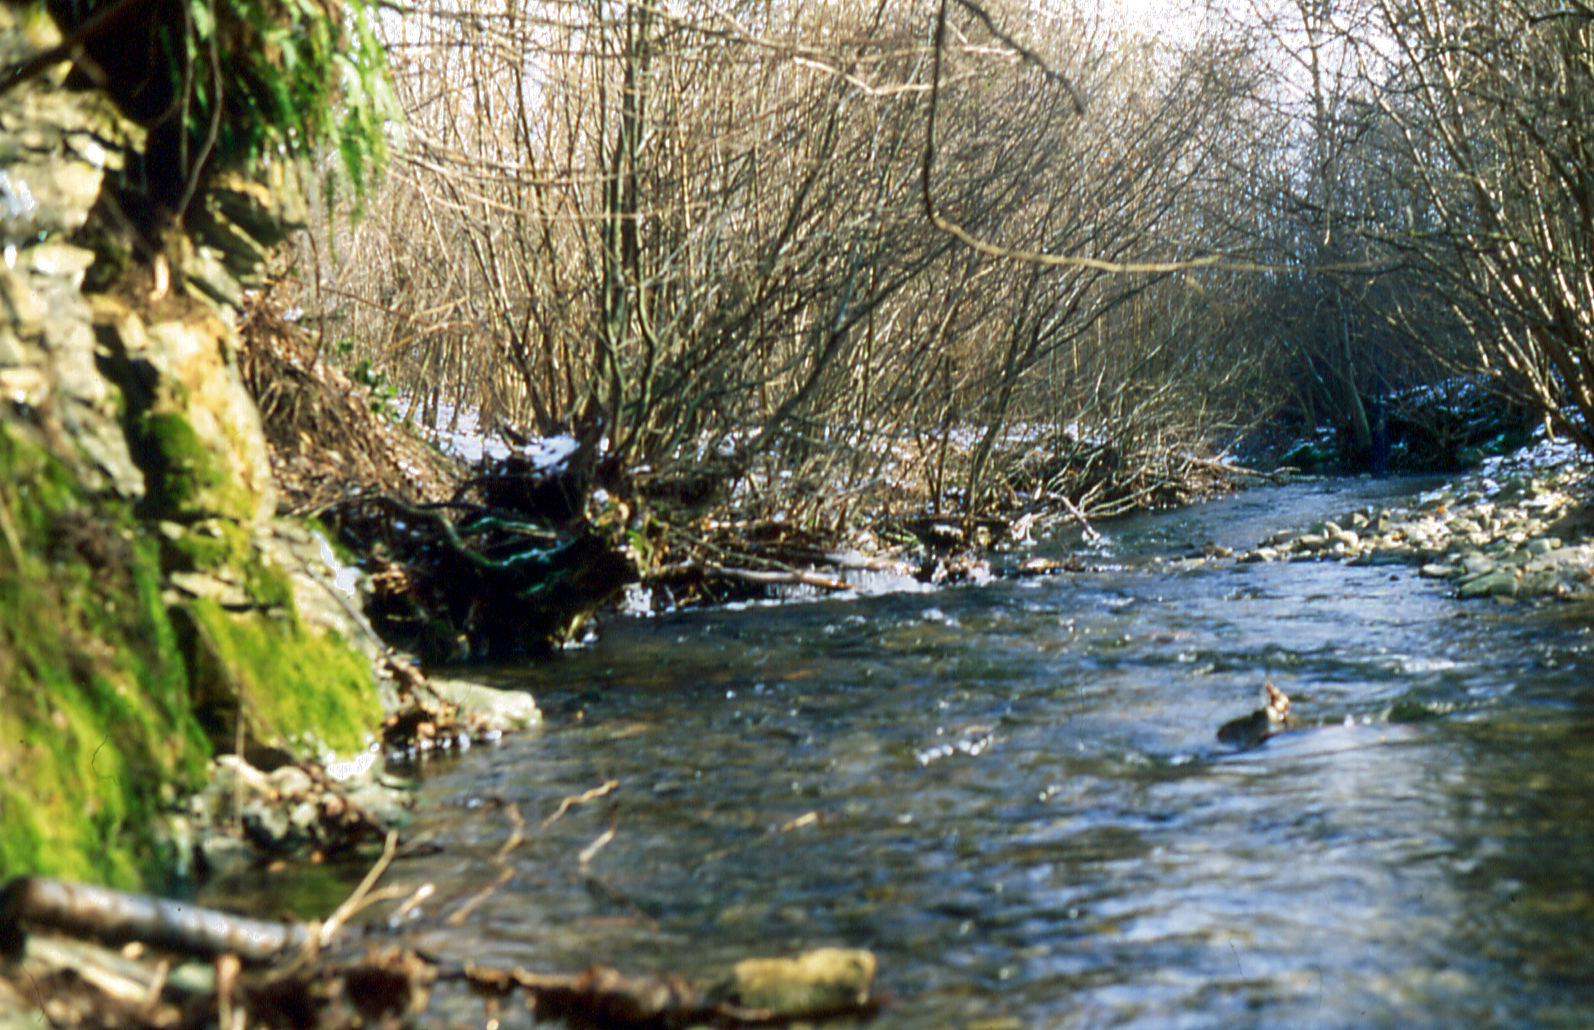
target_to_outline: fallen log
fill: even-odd
[[[14,962],[22,956],[28,927],[53,930],[114,945],[137,942],[199,958],[213,958],[230,953],[251,964],[264,964],[296,952],[310,942],[316,929],[312,924],[276,922],[247,918],[182,902],[39,877],[22,877],[11,880],[0,893],[0,955]]]
[[[355,909],[379,896],[368,893],[393,855],[391,846],[352,897],[325,923],[281,923],[242,917],[181,902],[38,877],[14,878],[0,892],[0,955],[9,964],[53,962],[120,1005],[124,1025],[170,1028],[206,1026],[209,1013],[245,1013],[247,1022],[315,1030],[350,1030],[425,1010],[433,985],[447,980],[468,986],[491,1002],[519,989],[541,1017],[563,1017],[575,1025],[647,1030],[676,1030],[690,1026],[741,1027],[843,1015],[867,1018],[879,1009],[871,993],[878,962],[872,952],[824,947],[791,958],[746,958],[718,976],[695,980],[674,976],[633,975],[602,966],[571,975],[443,961],[400,946],[371,951],[357,960],[330,954],[326,945]],[[168,959],[155,955],[105,968],[43,938],[46,932],[93,938],[110,945],[140,942],[162,952],[215,961],[215,976],[203,985],[168,991]],[[24,966],[0,967],[0,975],[32,977]],[[30,943],[29,930],[42,935]]]

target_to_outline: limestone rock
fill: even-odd
[[[786,1019],[812,1017],[856,1009],[867,1004],[878,962],[871,952],[859,949],[821,948],[793,958],[760,958],[743,960],[735,965],[729,983],[722,985],[719,992],[725,998],[745,1008],[768,1011]]]
[[[113,324],[129,380],[148,391],[134,407],[138,420],[139,463],[149,476],[161,517],[189,521],[218,516],[249,521],[265,519],[275,510],[275,492],[258,412],[231,358],[232,329],[218,317],[201,310],[187,318],[134,330],[138,317],[125,310]]]
[[[460,680],[433,678],[429,681],[433,690],[441,699],[460,706],[462,718],[480,732],[505,732],[527,728],[542,722],[542,714],[531,695],[523,692],[497,689],[480,684]]]

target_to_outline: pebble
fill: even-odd
[[[1357,565],[1413,565],[1422,578],[1450,582],[1457,597],[1504,600],[1527,597],[1566,597],[1594,592],[1594,516],[1583,509],[1594,475],[1586,458],[1543,444],[1512,456],[1490,460],[1480,471],[1447,488],[1422,496],[1408,508],[1358,509],[1295,531],[1281,531],[1234,557],[1240,563],[1304,560],[1338,560]]]

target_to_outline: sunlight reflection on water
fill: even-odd
[[[1112,527],[1125,568],[921,595],[826,600],[774,609],[686,613],[610,623],[596,646],[541,665],[481,670],[488,678],[533,690],[549,718],[545,731],[426,766],[411,839],[438,846],[395,866],[400,882],[436,882],[437,897],[409,928],[434,953],[573,971],[597,961],[631,970],[698,972],[742,957],[830,944],[870,947],[881,957],[881,986],[896,996],[879,1027],[1326,1027],[1585,1026],[1594,1001],[1594,719],[1587,626],[1549,614],[1456,602],[1410,570],[1311,564],[1160,570],[1147,554],[1301,523],[1364,500],[1343,485],[1268,492]],[[443,919],[496,872],[492,859],[512,831],[496,798],[538,823],[566,799],[612,778],[622,785],[610,798],[574,808],[515,849],[515,876],[458,929]],[[1265,677],[1289,693],[1301,726],[1250,752],[1229,752],[1213,739],[1217,725],[1252,708]],[[576,856],[612,826],[616,834],[582,876]],[[457,998],[460,1022],[479,1018],[479,1004]],[[1373,504],[1397,486],[1363,483]]]

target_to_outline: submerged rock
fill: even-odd
[[[1291,700],[1271,682],[1264,682],[1264,705],[1247,716],[1226,722],[1217,732],[1217,738],[1220,742],[1243,749],[1255,747],[1288,726]]]

